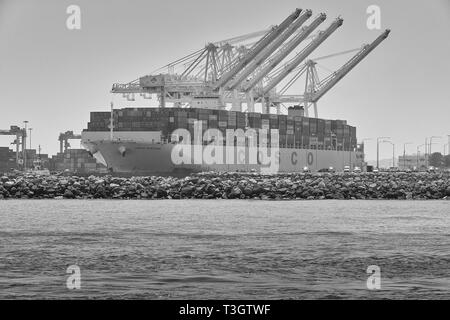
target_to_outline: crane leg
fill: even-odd
[[[248,94],[247,92],[247,111],[250,112],[254,112],[254,103],[255,105],[253,95],[250,91]]]
[[[19,164],[19,150],[20,144],[19,146],[20,140],[20,136],[18,135],[16,135],[16,165],[18,166]],[[18,167],[16,168],[19,169]]]

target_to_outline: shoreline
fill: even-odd
[[[153,176],[128,178],[109,176],[91,176],[87,177],[58,175],[42,176],[18,173],[0,175],[0,200],[17,199],[73,199],[86,200],[90,199],[133,200],[184,199],[221,199],[274,200],[279,201],[288,200],[450,200],[450,172],[428,173],[408,173],[400,172],[398,173],[300,173],[267,175],[256,173],[198,173],[182,178]]]

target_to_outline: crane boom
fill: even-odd
[[[283,71],[279,73],[276,77],[271,80],[263,90],[263,96],[267,93],[280,82],[306,58],[310,54],[324,41],[335,31],[341,26],[343,22],[343,18],[338,18],[324,31],[319,33],[319,35],[306,47],[290,62],[285,66]]]
[[[248,53],[239,61],[229,71],[224,74],[213,84],[213,88],[216,89],[223,86],[233,77],[247,65],[252,59],[281,33],[300,15],[301,9],[296,9],[293,13],[286,18],[280,25],[275,27],[264,36],[255,46],[252,50]]]
[[[301,16],[290,25],[287,29],[265,48],[260,52],[256,56],[241,72],[237,74],[236,78],[232,81],[228,87],[228,89],[233,89],[240,85],[246,78],[274,52],[299,28],[302,26],[304,22],[310,18],[312,14],[312,10],[306,10]]]
[[[267,74],[286,58],[290,52],[291,52],[315,30],[326,18],[326,14],[321,13],[313,22],[300,33],[290,41],[284,48],[280,49],[274,58],[270,60],[266,66],[251,79],[248,83],[243,86],[243,91],[248,91],[252,88]]]
[[[351,59],[336,72],[333,75],[327,82],[321,85],[319,90],[313,94],[311,102],[316,102],[335,85],[372,51],[384,40],[388,37],[391,30],[387,29],[370,44],[365,46]]]

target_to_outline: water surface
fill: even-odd
[[[0,200],[0,299],[28,298],[165,299],[238,299],[389,298],[450,299],[450,201],[277,201],[215,200],[168,200],[150,201],[94,200],[90,201],[70,200]],[[68,290],[66,286],[66,267],[77,264],[81,270],[81,290]],[[370,264],[381,267],[381,290],[368,290],[366,284],[368,276],[366,269]]]

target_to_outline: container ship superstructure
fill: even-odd
[[[106,112],[92,112],[88,126],[82,133],[82,144],[87,149],[112,172],[136,174],[171,174],[179,172],[220,171],[263,171],[276,162],[275,172],[295,172],[305,170],[317,171],[331,167],[337,170],[364,166],[364,146],[357,143],[356,128],[343,120],[322,119],[318,117],[317,102],[324,95],[387,37],[390,31],[386,30],[371,43],[360,48],[309,60],[308,56],[343,24],[343,19],[337,18],[324,30],[313,34],[314,30],[327,19],[322,12],[307,26],[301,26],[312,16],[312,11],[297,9],[280,24],[262,31],[214,43],[209,43],[202,49],[167,65],[167,73],[146,75],[126,84],[113,84],[112,93],[121,95],[134,102],[136,94],[143,98],[158,97],[159,107],[133,107],[112,109]],[[335,72],[320,81],[315,65],[318,59],[344,54],[357,51],[351,59]],[[306,80],[304,93],[300,95],[286,93],[302,77]],[[259,40],[249,44],[244,43],[260,36]],[[309,109],[315,112],[310,116]]]

